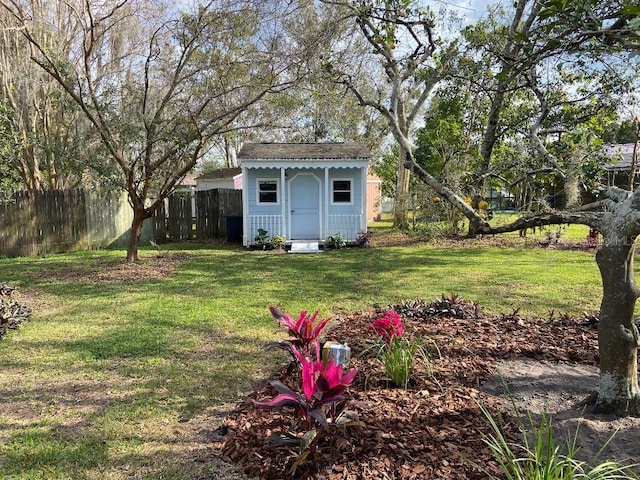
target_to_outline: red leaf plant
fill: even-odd
[[[346,391],[353,381],[357,371],[355,367],[344,373],[342,366],[330,361],[325,364],[320,359],[319,342],[315,341],[315,360],[309,359],[293,345],[291,349],[301,368],[301,392],[296,391],[277,379],[270,382],[279,394],[271,400],[254,401],[261,409],[268,408],[293,407],[303,432],[302,436],[287,432],[274,432],[269,439],[271,446],[299,446],[300,454],[291,467],[291,474],[312,455],[314,459],[320,440],[330,438],[349,427],[363,425],[355,417],[354,413],[346,409],[350,396]]]
[[[326,318],[316,322],[318,315],[318,311],[309,316],[307,311],[301,311],[296,321],[288,314],[282,312],[274,306],[270,306],[269,310],[279,325],[287,329],[289,337],[288,341],[278,343],[277,346],[286,350],[291,350],[291,346],[295,347],[306,356],[312,356],[314,346],[331,318]]]

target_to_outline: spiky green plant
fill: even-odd
[[[483,440],[493,454],[506,480],[588,480],[635,479],[639,478],[629,469],[633,466],[625,466],[609,461],[592,466],[586,462],[578,460],[576,456],[579,449],[576,445],[576,436],[569,438],[563,446],[559,445],[554,437],[551,419],[547,412],[542,412],[540,422],[536,423],[529,413],[526,421],[518,414],[519,427],[522,433],[521,444],[508,440],[503,432],[504,421],[499,413],[495,418],[483,404],[479,405],[491,428],[491,433],[483,436]],[[488,474],[492,480],[496,480],[504,478]],[[600,451],[606,447],[608,441]]]

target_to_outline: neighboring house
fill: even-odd
[[[209,173],[200,175],[195,178],[196,185],[195,190],[206,190],[226,188],[227,189],[238,189],[234,181],[235,178],[241,175],[241,168],[220,168],[222,169],[210,171]]]
[[[636,166],[635,173],[634,186],[638,186],[640,173],[637,156],[635,162],[633,157],[634,153],[634,144],[616,144],[614,145],[608,145],[605,147],[608,156],[612,161],[605,164],[604,167],[607,174],[607,184],[611,186],[618,186],[626,189],[629,184],[629,176],[634,162]]]
[[[245,246],[252,244],[260,229],[266,230],[269,236],[282,235],[289,241],[302,240],[324,241],[329,236],[339,233],[347,242],[353,242],[367,227],[367,176],[370,154],[367,148],[354,143],[246,143],[237,155],[242,167],[243,199],[243,242]]]
[[[193,192],[196,188],[197,183],[196,180],[196,175],[192,173],[187,173],[183,179],[178,183],[175,189],[176,191],[185,192]]]
[[[183,179],[178,183],[175,189],[175,193],[178,193],[182,195],[186,195],[188,194],[191,198],[191,210],[195,216],[196,205],[194,192],[197,190],[197,179],[195,174],[191,173],[187,173]],[[164,202],[166,210],[168,207],[168,201],[166,198]]]
[[[367,197],[366,215],[367,221],[378,221],[381,219],[382,207],[383,200],[382,202],[381,192],[382,180],[375,175],[369,174],[367,181]]]

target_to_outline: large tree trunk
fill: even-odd
[[[26,137],[22,137],[24,142],[20,156],[20,170],[21,176],[28,190],[42,190],[43,188],[42,177],[35,154],[33,146]]]
[[[640,393],[638,389],[637,366],[638,331],[634,323],[634,307],[639,294],[634,278],[633,263],[635,239],[616,238],[617,242],[605,239],[605,243],[595,257],[601,273],[603,285],[603,297],[601,305],[598,332],[600,359],[600,378],[595,407],[597,413],[615,413],[619,415],[640,415]]]
[[[134,205],[133,208],[134,215],[131,227],[126,259],[129,262],[139,261],[138,251],[144,220],[150,217],[149,211],[142,206]]]

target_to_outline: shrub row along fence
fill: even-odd
[[[242,216],[242,194],[241,190],[225,189],[204,190],[190,193],[180,192],[173,193],[156,212],[153,220],[156,242],[160,243],[166,241],[228,239],[230,233],[227,229],[230,218],[238,218]]]
[[[71,190],[23,191],[15,192],[8,204],[0,204],[0,256],[35,256],[79,250],[84,250],[126,245],[133,213],[123,192],[103,192],[80,189]],[[148,239],[151,232],[146,231]]]

